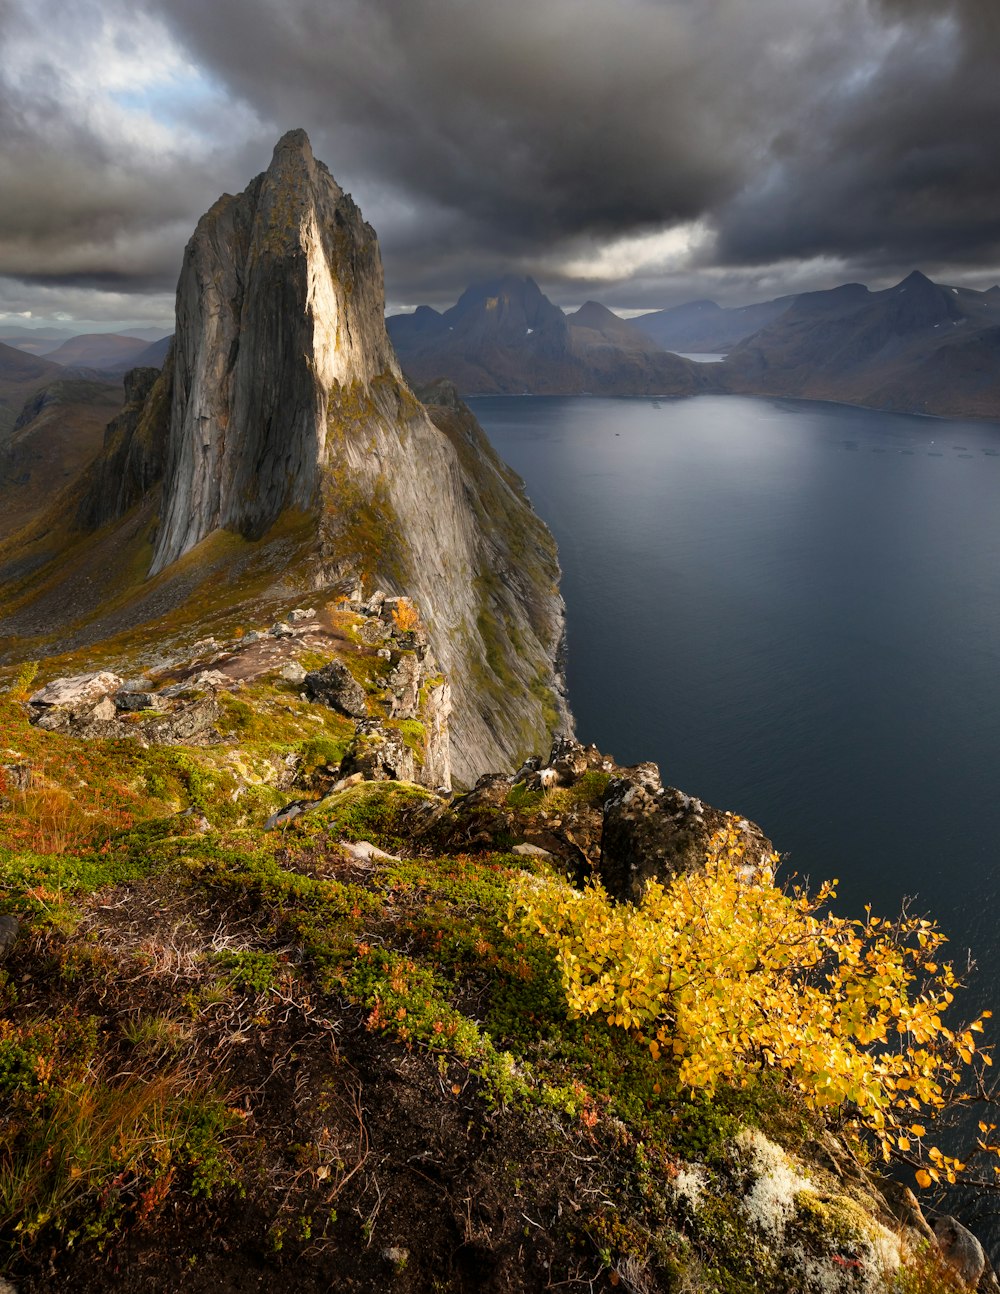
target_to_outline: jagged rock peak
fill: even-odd
[[[326,416],[330,391],[359,383],[366,387],[381,373],[399,378],[398,365],[385,331],[382,267],[375,233],[323,164],[315,160],[305,131],[293,129],[277,142],[270,166],[238,196],[223,195],[201,220],[186,250],[177,291],[176,358],[162,520],[151,570],[163,569],[219,526],[257,538],[289,507],[306,508],[315,502],[326,448]]]

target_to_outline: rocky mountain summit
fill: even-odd
[[[22,651],[24,639],[44,641],[46,654],[87,645],[146,623],[194,616],[191,581],[201,575],[206,595],[217,600],[224,580],[237,595],[253,586],[310,591],[364,585],[417,599],[435,658],[453,682],[453,758],[456,777],[467,782],[489,767],[522,756],[555,730],[570,730],[558,659],[564,627],[555,545],[525,498],[522,483],[496,456],[469,412],[443,387],[430,392],[426,408],[406,385],[385,329],[382,272],[376,235],[321,162],[314,160],[305,132],[293,130],[279,141],[270,167],[239,196],[224,195],[202,219],[186,250],[177,293],[177,332],[161,372],[145,368],[126,377],[126,406],[106,432],[103,448],[55,516],[38,516],[0,551],[0,575],[6,585],[2,619],[12,650]],[[46,363],[19,355],[21,367]]]

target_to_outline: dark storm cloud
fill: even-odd
[[[321,155],[361,190],[406,196],[410,218],[381,222],[391,280],[402,295],[448,294],[475,272],[520,259],[559,279],[560,254],[575,245],[702,217],[718,228],[717,260],[729,268],[820,257],[878,274],[916,263],[937,266],[997,260],[998,171],[991,156],[1000,122],[1000,77],[996,77],[997,21],[991,1],[851,0],[714,0],[714,4],[640,0],[609,5],[602,0],[512,0],[486,5],[460,0],[371,0],[332,4],[311,0],[170,0],[161,7],[183,42],[265,118],[309,125]]]
[[[856,74],[780,134],[757,178],[720,211],[720,256],[731,263],[764,262],[781,257],[837,256],[880,273],[914,266],[996,266],[1000,261],[1000,169],[996,164],[996,142],[1000,128],[1000,8],[977,0],[951,4],[918,0],[880,0],[884,46],[867,74],[861,50]]]
[[[148,92],[201,88],[198,70],[188,67],[179,51],[166,47],[163,27],[123,0],[83,0],[69,7],[52,0],[0,0],[0,276],[5,276],[0,311],[13,311],[34,303],[53,306],[52,288],[63,285],[68,300],[79,303],[79,288],[90,288],[115,301],[119,295],[143,296],[174,288],[181,252],[196,214],[217,197],[220,176],[247,166],[243,140],[214,142],[198,130],[207,102],[179,107],[169,128],[141,108]],[[10,292],[11,277],[37,292]]]
[[[595,294],[617,306],[650,305],[708,293],[736,300],[856,277],[874,279],[914,266],[973,275],[1000,260],[996,218],[1000,190],[992,152],[1000,125],[999,33],[993,0],[528,0],[143,0],[83,0],[68,9],[54,0],[0,0],[0,274],[145,292],[173,283],[184,237],[220,190],[241,188],[267,161],[275,136],[295,124],[308,128],[316,152],[354,194],[381,236],[391,299],[446,303],[473,277],[507,267],[532,272],[567,302]],[[666,239],[661,257],[656,234],[675,226],[694,230],[687,253]],[[155,94],[130,74],[167,67]],[[78,50],[89,51],[79,77],[72,71]]]

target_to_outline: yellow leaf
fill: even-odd
[[[928,1188],[931,1184],[932,1179],[929,1173],[923,1169],[916,1170],[915,1176],[918,1186],[924,1189]]]

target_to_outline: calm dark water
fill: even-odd
[[[889,914],[909,895],[949,933],[956,962],[970,949],[978,962],[967,1003],[1000,1008],[1000,914],[997,907],[1000,834],[1000,425],[924,419],[797,401],[703,397],[679,401],[481,397],[471,403],[501,455],[525,477],[532,500],[559,540],[568,613],[570,694],[580,736],[627,762],[655,758],[669,783],[758,820],[799,875],[841,879],[838,911],[859,913],[865,901]]]

